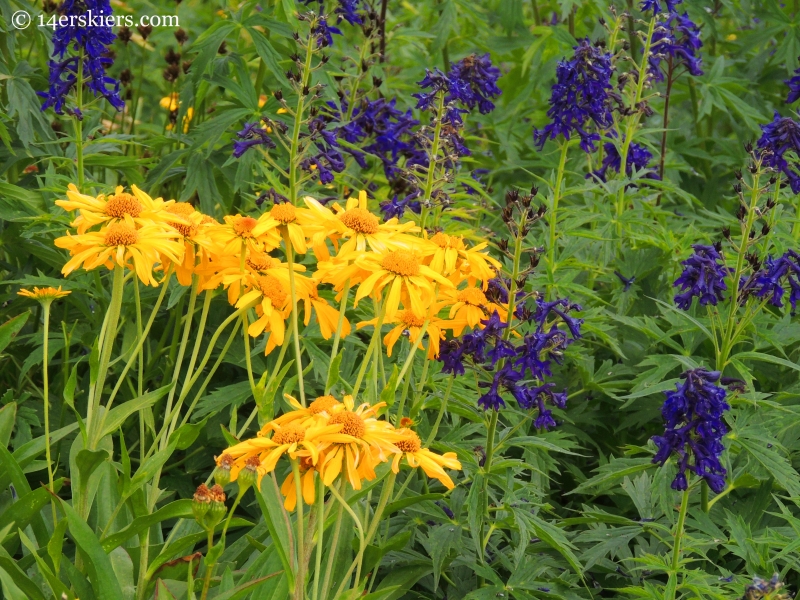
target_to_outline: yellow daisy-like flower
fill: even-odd
[[[325,340],[330,339],[335,333],[338,326],[339,315],[339,311],[328,304],[327,300],[319,296],[316,286],[314,286],[313,290],[305,300],[304,325],[309,325],[312,310],[316,314],[321,334]],[[340,336],[343,338],[349,335],[351,331],[351,327],[348,318],[344,317]]]
[[[318,397],[306,407],[289,394],[285,394],[284,397],[295,410],[288,412],[265,424],[260,433],[265,434],[277,427],[284,426],[290,423],[296,423],[300,425],[307,426],[311,422],[318,422],[320,419],[325,420],[337,411],[344,405],[331,395],[322,396]],[[352,404],[352,396],[345,396],[345,400]]]
[[[386,403],[381,403],[371,406],[363,404],[353,411],[353,398],[344,398],[344,403],[327,421],[329,425],[341,425],[338,436],[347,436],[347,440],[331,441],[319,449],[324,452],[324,459],[317,463],[317,468],[322,476],[324,484],[329,486],[341,473],[354,489],[360,489],[362,479],[371,480],[375,478],[374,466],[389,459],[389,454],[399,452],[393,442],[401,437],[395,430],[391,424],[385,421],[380,421],[374,416]]]
[[[299,209],[288,203],[275,204],[265,216],[270,217],[260,219],[259,223],[255,228],[253,232],[257,237],[271,232],[281,237],[285,232],[296,253],[303,254],[307,253],[306,234],[301,223],[305,222],[309,224],[314,221],[307,209]]]
[[[326,239],[330,239],[342,257],[354,252],[362,252],[368,249],[378,252],[394,249],[413,247],[420,239],[406,234],[420,230],[411,222],[402,224],[395,218],[382,223],[378,217],[370,212],[367,207],[367,195],[365,191],[361,191],[358,198],[349,198],[344,209],[338,204],[333,205],[333,211],[309,196],[303,199],[319,226],[319,230],[314,232],[310,237],[315,256],[321,261],[330,259]],[[340,240],[345,240],[339,251],[338,246]]]
[[[412,311],[406,309],[396,314],[394,319],[388,321],[397,325],[384,336],[383,342],[387,349],[387,356],[391,357],[394,345],[407,330],[411,344],[416,344],[426,319],[415,315]],[[425,332],[429,337],[428,359],[434,359],[438,357],[440,349],[440,341],[446,337],[441,328],[444,321],[436,316],[440,305],[436,305],[429,311],[429,321]],[[357,328],[361,328],[368,325],[376,326],[377,318],[358,323]]]
[[[280,246],[280,235],[276,229],[271,228],[259,235],[255,233],[256,226],[270,220],[269,215],[265,214],[258,219],[249,216],[237,215],[223,217],[225,223],[212,229],[209,234],[217,245],[220,254],[239,256],[243,245],[249,250],[257,252],[267,252]]]
[[[81,265],[87,271],[103,265],[110,269],[115,265],[134,269],[142,282],[148,285],[158,286],[158,282],[153,275],[153,267],[166,259],[177,263],[182,262],[183,244],[177,239],[180,235],[175,230],[154,224],[145,225],[137,229],[132,218],[128,216],[122,221],[113,223],[99,231],[76,235],[69,235],[55,239],[55,245],[70,251],[71,258],[62,269],[62,273],[66,276]]]
[[[359,285],[354,304],[364,297],[372,295],[380,299],[382,290],[388,286],[389,290],[385,303],[385,317],[390,320],[394,319],[401,302],[406,309],[410,309],[416,316],[425,316],[436,295],[435,282],[446,288],[453,287],[451,282],[430,268],[422,264],[419,255],[409,250],[402,249],[378,253],[368,253],[355,260],[359,267],[372,272],[370,276]]]
[[[335,435],[342,427],[335,424],[305,427],[296,423],[290,423],[282,427],[276,428],[270,437],[257,437],[240,443],[228,448],[223,456],[227,455],[233,459],[233,463],[231,467],[231,481],[235,480],[249,458],[257,456],[261,462],[258,471],[260,481],[263,475],[274,470],[278,461],[282,456],[287,455],[293,459],[302,456],[310,458],[315,465],[320,454],[318,450],[320,442],[338,439]]]
[[[419,436],[413,431],[409,429],[404,429],[397,432],[402,437],[393,444],[400,450],[394,457],[392,464],[392,470],[398,474],[401,459],[405,458],[411,468],[421,467],[428,477],[437,479],[449,489],[454,489],[454,483],[444,469],[461,470],[462,466],[454,452],[449,452],[439,455],[422,446]]]
[[[182,236],[184,245],[183,262],[174,264],[175,272],[180,285],[189,286],[192,282],[192,276],[195,272],[199,255],[202,263],[207,263],[208,259],[213,251],[213,244],[205,231],[210,225],[204,218],[205,216],[194,208],[191,204],[184,202],[176,202],[165,209],[165,223]],[[163,260],[163,266],[165,270],[170,266],[170,260]],[[181,220],[173,220],[173,215]]]
[[[314,476],[316,469],[310,458],[306,457],[302,457],[299,461],[299,466],[302,498],[305,504],[311,506],[315,503],[316,495],[314,481]],[[280,491],[285,498],[284,503],[284,508],[288,511],[292,511],[296,508],[297,499],[294,472],[291,470],[280,486]]]
[[[162,98],[159,103],[161,107],[172,112],[178,110],[179,106],[179,95],[176,91],[167,96]]]
[[[51,287],[34,287],[33,290],[22,289],[17,292],[18,295],[30,298],[44,303],[47,302],[51,302],[56,299],[64,297],[72,292],[68,290],[62,290],[61,285],[57,288]]]
[[[426,263],[436,272],[448,277],[458,272],[463,273],[470,278],[470,285],[476,280],[482,281],[484,291],[488,285],[488,281],[494,277],[496,270],[501,268],[501,263],[482,251],[487,248],[489,242],[483,242],[471,248],[466,247],[462,237],[449,235],[439,231],[430,238],[432,253],[426,257]]]
[[[447,305],[451,304],[448,322],[442,322],[442,327],[452,329],[454,336],[458,337],[468,325],[471,328],[483,328],[482,321],[490,318],[493,313],[497,311],[502,321],[507,322],[507,307],[490,301],[479,287],[468,287],[462,290],[458,290],[454,288],[441,290],[438,297]]]
[[[76,228],[78,234],[82,234],[95,225],[117,223],[129,217],[139,226],[152,222],[164,221],[164,210],[174,201],[164,201],[160,198],[154,199],[134,185],[131,189],[132,193],[124,192],[123,187],[119,186],[115,189],[115,193],[108,196],[102,195],[94,197],[80,193],[74,184],[69,184],[66,200],[56,200],[55,204],[67,211],[80,211],[79,215],[70,225]],[[182,218],[177,219],[182,222]]]

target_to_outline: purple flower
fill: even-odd
[[[676,11],[676,6],[682,2],[682,0],[641,0],[640,9],[644,12],[651,11],[655,14],[663,12],[662,1],[663,1],[666,11],[672,13]]]
[[[328,25],[327,20],[324,16],[320,16],[312,28],[311,33],[316,37],[316,48],[322,48],[332,46],[333,42],[332,34],[342,35],[342,31],[336,27]]]
[[[694,253],[687,259],[681,263],[684,267],[683,272],[674,283],[674,287],[680,287],[683,292],[675,295],[674,300],[677,306],[683,310],[688,310],[691,306],[692,298],[697,297],[701,305],[711,305],[716,306],[719,301],[724,299],[723,292],[727,290],[727,286],[724,280],[729,271],[724,265],[719,246],[698,245],[692,245]]]
[[[418,199],[421,195],[421,190],[416,190],[402,198],[398,198],[398,195],[394,195],[392,199],[380,204],[380,208],[386,221],[392,218],[401,218],[404,214],[406,210],[410,210],[416,214],[420,214],[421,210],[421,204]]]
[[[793,193],[800,194],[800,174],[797,161],[800,156],[800,124],[788,117],[781,117],[776,111],[772,122],[761,126],[762,134],[757,143],[757,147],[760,152],[763,165],[783,173],[789,182]],[[795,155],[789,156],[790,162],[787,158],[787,153]]]
[[[44,100],[41,110],[53,107],[58,114],[63,114],[64,106],[70,92],[78,85],[77,76],[80,65],[82,67],[83,77],[87,87],[95,97],[103,97],[118,111],[124,109],[124,101],[119,97],[120,86],[119,82],[106,74],[106,67],[112,64],[113,60],[107,56],[108,47],[116,38],[110,27],[106,25],[105,18],[113,16],[109,0],[65,0],[59,10],[60,17],[67,17],[64,21],[67,25],[57,27],[53,34],[53,53],[49,65],[49,88],[47,93],[37,92]],[[84,56],[81,65],[79,56]],[[71,51],[74,56],[66,56]]]
[[[593,176],[604,182],[607,180],[607,172],[609,168],[618,173],[620,172],[621,160],[618,150],[615,144],[611,142],[606,142],[603,147],[604,149],[604,155],[602,164],[600,168],[587,175],[587,178]],[[638,171],[648,168],[652,159],[652,153],[643,146],[632,141],[628,150],[628,154],[626,162],[626,173],[629,178],[632,175],[634,168]],[[645,177],[659,179],[653,168],[651,167]]]
[[[790,89],[786,102],[787,104],[791,104],[797,101],[800,97],[800,67],[794,71],[794,75],[788,80],[784,81]]]
[[[430,92],[420,92],[411,95],[417,99],[417,103],[416,108],[422,110],[428,110],[435,107],[435,101],[438,94],[448,91],[450,84],[448,77],[436,67],[433,71],[426,69],[426,76],[416,84],[423,89],[430,89]]]
[[[548,139],[555,139],[560,133],[567,140],[576,133],[581,139],[580,146],[586,152],[595,151],[595,143],[600,140],[600,133],[587,131],[587,126],[592,123],[599,129],[606,129],[613,124],[611,102],[614,97],[611,79],[613,68],[611,60],[613,54],[603,52],[586,38],[580,41],[571,60],[559,62],[556,72],[557,83],[551,89],[550,108],[547,113],[551,120],[542,130],[534,129],[534,140],[540,150]]]
[[[784,285],[788,283],[790,290],[789,298],[792,308],[792,314],[796,311],[797,303],[800,298],[800,254],[790,250],[778,258],[768,257],[764,262],[764,266],[754,277],[752,288],[756,296],[760,298],[768,297],[771,304],[779,308],[783,307],[783,296],[785,292]]]
[[[448,102],[455,100],[459,101],[470,110],[477,106],[481,114],[487,114],[496,107],[490,99],[501,95],[502,91],[497,85],[497,81],[501,75],[500,70],[492,64],[488,53],[481,56],[473,54],[453,64],[448,75],[450,81]]]
[[[703,44],[700,38],[700,29],[689,17],[687,13],[680,14],[672,12],[667,19],[657,24],[652,39],[652,52],[649,58],[650,73],[656,81],[663,81],[664,76],[660,67],[661,60],[665,58],[673,58],[673,66],[683,65],[691,75],[698,76],[703,74],[701,67],[702,59],[699,55],[699,51]]]
[[[265,130],[261,127],[259,122],[245,123],[244,128],[236,134],[238,139],[233,142],[233,154],[234,158],[239,158],[247,152],[251,148],[257,146],[264,146],[268,148],[275,148],[276,146],[272,139],[268,136]]]
[[[665,422],[664,435],[652,437],[658,449],[653,459],[654,463],[663,465],[674,452],[678,458],[678,474],[673,481],[672,488],[676,490],[686,490],[688,486],[686,474],[687,469],[705,480],[714,492],[719,493],[724,489],[726,470],[719,461],[724,448],[721,441],[727,430],[723,420],[723,413],[730,408],[726,400],[727,390],[714,384],[720,379],[720,373],[699,368],[687,371],[680,376],[685,382],[676,385],[676,391],[668,391],[661,411]]]
[[[357,11],[359,7],[359,0],[339,0],[337,8],[334,9],[334,12],[337,16],[337,24],[344,20],[346,20],[350,25],[363,24],[363,18]]]

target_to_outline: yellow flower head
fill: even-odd
[[[257,227],[271,220],[267,213],[257,219],[253,217],[240,215],[224,216],[225,223],[212,229],[209,234],[218,247],[220,254],[239,256],[243,247],[256,252],[267,252],[280,246],[280,236],[276,229],[269,228],[265,231],[256,231]]]
[[[71,224],[79,234],[83,234],[91,227],[101,224],[111,224],[123,221],[128,217],[132,219],[136,225],[143,225],[153,222],[163,222],[165,218],[165,210],[173,201],[164,202],[161,198],[154,199],[134,185],[131,189],[132,193],[125,192],[121,186],[117,187],[114,193],[108,196],[102,195],[94,197],[80,193],[74,184],[69,184],[66,200],[56,200],[55,204],[68,211],[80,211],[79,215]],[[183,222],[183,217],[172,217],[173,220]]]
[[[64,291],[60,285],[58,288],[50,287],[34,287],[33,290],[22,289],[18,291],[18,295],[34,299],[43,303],[48,303],[58,298],[64,297],[72,292],[68,290]]]
[[[475,280],[483,281],[483,290],[487,288],[489,280],[493,278],[497,269],[501,267],[501,263],[483,251],[488,246],[488,242],[483,242],[471,248],[466,247],[462,237],[449,235],[439,231],[430,238],[430,250],[425,262],[435,271],[447,277],[457,274],[459,279],[462,274],[470,279],[470,285],[474,284]]]
[[[290,290],[290,282],[288,264],[282,262],[278,259],[262,252],[246,249],[244,264],[241,260],[241,256],[225,255],[217,257],[210,265],[210,271],[203,289],[215,289],[221,284],[228,290],[228,302],[233,305],[239,300],[243,288],[254,288],[253,278],[262,275],[271,275],[278,278],[286,290]],[[296,289],[299,297],[306,297],[314,285],[310,279],[296,275]],[[304,266],[294,263],[294,272],[299,273],[306,271]]]
[[[162,98],[159,103],[161,107],[171,112],[178,110],[179,106],[179,95],[176,91],[167,96]]]
[[[62,273],[66,276],[81,265],[87,271],[103,265],[110,269],[115,265],[134,269],[142,282],[148,285],[158,286],[157,282],[153,275],[154,266],[166,259],[176,263],[182,262],[183,244],[177,239],[180,235],[174,230],[159,224],[150,224],[137,228],[132,217],[128,216],[122,221],[114,222],[99,231],[76,235],[69,235],[55,239],[55,245],[70,251],[71,258],[62,269]]]
[[[184,202],[176,202],[166,207],[164,218],[166,224],[177,232],[183,238],[184,250],[182,263],[173,265],[180,285],[187,286],[192,284],[192,276],[196,270],[198,255],[201,263],[207,263],[213,250],[213,244],[205,232],[210,227],[203,214],[196,210],[191,204]],[[167,258],[163,265],[165,272],[171,263]]]
[[[392,468],[395,473],[399,472],[400,459],[404,458],[412,468],[421,467],[428,477],[437,479],[449,489],[453,489],[454,483],[444,469],[461,470],[461,465],[454,452],[448,452],[443,455],[439,455],[423,447],[419,436],[413,431],[409,429],[402,429],[397,432],[401,437],[393,443],[399,452],[393,457]]]
[[[453,288],[440,290],[439,297],[445,305],[451,305],[449,316],[450,321],[442,321],[442,329],[452,329],[454,336],[459,337],[466,327],[483,329],[482,321],[490,318],[493,313],[497,311],[502,321],[507,322],[507,307],[490,301],[482,290],[477,287],[468,287],[461,290]]]
[[[454,286],[451,282],[422,263],[419,255],[411,250],[400,249],[377,253],[368,253],[358,258],[356,262],[359,267],[371,272],[370,276],[359,285],[354,304],[366,296],[373,295],[380,299],[383,288],[389,288],[385,306],[385,314],[388,319],[394,319],[402,301],[404,308],[409,309],[417,316],[425,317],[428,308],[436,298],[435,283],[447,288]]]
[[[327,299],[320,297],[316,286],[314,286],[310,294],[305,300],[304,326],[309,324],[312,311],[316,314],[321,334],[325,340],[330,339],[335,333],[338,327],[339,315],[339,311],[328,304]],[[351,331],[351,326],[347,318],[343,316],[342,324],[340,335],[343,338],[348,336]]]
[[[410,344],[416,344],[427,318],[417,316],[411,310],[405,309],[396,314],[394,318],[387,322],[397,325],[384,336],[383,341],[387,349],[387,356],[391,357],[394,346],[404,332],[408,332]],[[440,349],[440,341],[446,337],[441,327],[445,322],[436,315],[441,305],[436,303],[430,307],[427,319],[428,323],[424,333],[429,337],[428,359],[434,359],[438,357]],[[361,328],[367,325],[377,325],[377,318],[371,320],[358,323],[357,328]]]
[[[314,481],[315,466],[309,457],[301,457],[299,460],[299,468],[301,484],[301,492],[304,503],[310,506],[314,504],[316,497]],[[282,494],[285,498],[284,503],[284,508],[288,511],[292,511],[296,508],[297,498],[294,474],[291,470],[281,485],[280,490]]]
[[[333,395],[320,396],[310,403],[308,407],[303,407],[302,404],[289,394],[285,394],[284,396],[291,406],[295,409],[278,417],[272,421],[264,425],[260,434],[265,434],[277,427],[296,422],[302,425],[306,426],[311,422],[325,421],[328,418],[343,405]],[[346,396],[350,402],[352,402],[352,396]]]

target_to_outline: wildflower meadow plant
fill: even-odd
[[[303,0],[217,4],[181,2],[155,7],[140,1],[64,0],[35,4],[22,0],[4,10],[0,111],[0,597],[41,599],[310,600],[489,598],[787,599],[800,588],[798,430],[800,371],[800,125],[795,110],[800,91],[795,4],[639,0],[635,2]]]

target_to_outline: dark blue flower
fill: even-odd
[[[580,41],[571,60],[559,62],[556,72],[557,81],[552,90],[548,114],[552,121],[541,130],[534,129],[534,141],[541,150],[548,139],[555,139],[560,133],[567,141],[574,134],[579,135],[581,148],[586,152],[594,151],[596,142],[600,140],[600,133],[587,131],[588,124],[593,123],[599,129],[606,129],[613,124],[613,119],[611,102],[614,97],[611,79],[613,68],[611,59],[612,55],[591,44],[588,38]]]
[[[275,148],[276,146],[272,139],[268,136],[265,130],[261,126],[259,122],[245,123],[244,128],[236,134],[238,139],[233,142],[233,157],[239,158],[252,147],[259,146],[264,146],[268,148]]]
[[[113,16],[109,0],[65,0],[59,10],[59,26],[55,28],[53,35],[53,53],[49,65],[49,88],[47,93],[39,92],[39,96],[44,98],[42,110],[52,107],[57,113],[62,114],[68,94],[79,84],[77,74],[81,66],[83,82],[95,97],[103,97],[117,110],[124,109],[124,103],[119,95],[120,85],[118,81],[106,74],[106,67],[114,63],[108,56],[108,47],[116,38],[105,18]],[[67,56],[71,51],[74,56]]]
[[[750,286],[757,297],[762,298],[769,297],[769,302],[776,307],[783,307],[783,296],[785,292],[784,285],[788,284],[791,291],[789,299],[794,313],[797,307],[797,302],[800,297],[800,254],[790,250],[779,258],[767,257],[761,270],[756,273]]]
[[[407,209],[416,214],[420,214],[421,210],[421,204],[418,199],[421,195],[421,190],[415,190],[401,199],[395,194],[392,199],[380,204],[380,209],[382,212],[385,220],[396,218],[401,218]]]
[[[338,6],[334,9],[334,13],[337,15],[337,24],[344,20],[346,20],[350,25],[363,24],[363,18],[357,11],[359,7],[359,0],[338,0]]]
[[[724,280],[729,271],[724,265],[722,256],[718,247],[697,244],[692,246],[694,253],[682,263],[684,270],[673,285],[681,288],[682,292],[674,296],[674,300],[677,306],[684,310],[688,310],[694,297],[698,298],[701,305],[715,305],[724,298],[723,292],[727,290],[727,286]]]
[[[336,27],[329,25],[326,18],[324,16],[320,16],[312,27],[311,34],[316,38],[316,48],[322,48],[332,46],[333,42],[332,34],[342,35],[342,31]]]
[[[800,124],[788,117],[782,117],[775,111],[773,121],[761,126],[762,134],[757,143],[757,147],[760,152],[763,165],[783,173],[786,177],[794,194],[800,193],[800,174],[797,161],[800,156]]]
[[[663,81],[664,75],[660,67],[661,59],[672,58],[674,68],[682,64],[692,76],[702,75],[702,59],[699,55],[699,51],[703,44],[700,35],[700,28],[685,14],[671,13],[667,19],[658,23],[655,28],[652,40],[652,52],[649,58],[650,73],[656,81]]]
[[[500,70],[492,64],[488,53],[481,56],[473,54],[453,64],[448,75],[449,82],[449,95],[446,101],[451,102],[456,99],[471,110],[477,106],[481,114],[486,114],[492,111],[495,106],[491,99],[503,94],[496,83],[501,75]]]
[[[638,171],[649,168],[652,157],[652,153],[645,147],[635,142],[631,142],[628,152],[626,163],[626,173],[629,178],[632,175],[634,168]],[[621,160],[618,150],[615,144],[611,142],[606,142],[603,147],[604,149],[604,155],[601,167],[586,177],[594,176],[604,182],[607,180],[607,172],[609,168],[618,173],[620,172]],[[659,178],[651,167],[646,175],[649,178]]]
[[[794,71],[794,75],[788,80],[783,82],[786,83],[790,90],[786,100],[786,104],[791,104],[797,101],[800,97],[800,67]]]
[[[447,92],[450,86],[450,82],[447,76],[437,68],[432,71],[426,68],[426,76],[416,84],[423,89],[429,89],[429,92],[421,92],[412,94],[412,97],[417,98],[417,103],[416,108],[423,110],[428,110],[435,107],[435,102],[438,94]]]
[[[459,375],[463,375],[465,372],[464,362],[465,358],[464,347],[459,341],[454,339],[443,342],[440,346],[440,352],[438,360],[443,363],[442,373],[446,374],[450,374],[454,376]]]
[[[730,408],[726,400],[727,390],[714,384],[720,379],[720,373],[699,368],[684,372],[681,377],[685,382],[676,385],[676,391],[668,391],[661,411],[665,422],[664,435],[652,437],[658,449],[653,459],[654,463],[663,465],[674,452],[678,458],[678,474],[672,484],[673,489],[686,490],[688,486],[686,474],[687,469],[706,480],[710,488],[718,494],[724,489],[726,470],[719,461],[724,448],[721,441],[727,430],[723,420],[723,413]]]
[[[663,12],[664,6],[668,12],[672,13],[676,11],[676,6],[682,2],[682,0],[642,0],[640,4],[640,9],[644,12],[652,11],[655,14]]]

